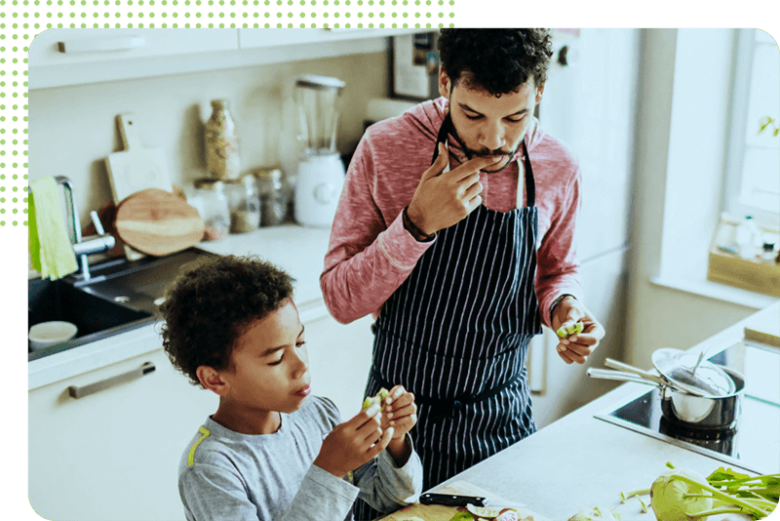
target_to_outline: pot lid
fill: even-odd
[[[732,378],[721,368],[716,365],[704,360],[704,352],[698,355],[677,349],[671,348],[660,348],[653,353],[652,358],[655,367],[662,375],[673,382],[697,389],[710,396],[720,397],[732,394],[736,391],[736,386]]]

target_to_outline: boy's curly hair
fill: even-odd
[[[236,341],[251,323],[279,309],[284,300],[291,297],[293,290],[291,276],[271,264],[254,257],[223,256],[199,259],[185,266],[183,271],[167,289],[164,303],[158,309],[160,317],[166,321],[162,326],[163,346],[173,365],[188,377],[194,385],[201,385],[195,372],[199,366],[208,366],[218,370],[224,370],[230,367],[231,354]]]
[[[469,89],[482,89],[497,97],[515,91],[530,78],[534,78],[534,83],[537,87],[545,83],[552,53],[552,38],[549,29],[441,29],[438,43],[442,67],[452,81],[453,87],[460,81]]]

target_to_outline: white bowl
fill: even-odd
[[[78,331],[77,325],[64,321],[50,321],[34,325],[30,328],[28,336],[32,349],[38,349],[58,344],[69,340],[75,337]]]

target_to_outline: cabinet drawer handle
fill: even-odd
[[[77,53],[86,53],[130,50],[146,46],[145,38],[138,36],[129,36],[131,37],[110,38],[86,40],[82,40],[62,41],[58,42],[58,50],[62,53],[66,53],[70,54]]]
[[[128,382],[139,378],[156,370],[154,363],[150,362],[144,362],[139,368],[123,373],[89,384],[82,386],[69,386],[68,391],[70,396],[76,399]]]

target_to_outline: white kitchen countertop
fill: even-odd
[[[285,226],[264,228],[245,234],[227,236],[219,240],[200,243],[197,248],[222,255],[257,255],[285,270],[294,278],[294,298],[298,306],[302,321],[314,320],[328,313],[323,300],[318,278],[322,272],[331,229],[301,227],[296,225]],[[108,366],[161,348],[161,339],[159,333],[159,324],[151,323],[142,327],[29,362],[28,367],[28,391],[81,374]]]
[[[626,383],[501,452],[445,482],[443,486],[463,479],[508,501],[523,502],[533,511],[552,520],[566,520],[581,510],[594,507],[612,509],[621,514],[621,521],[653,521],[655,517],[651,509],[647,514],[641,513],[641,506],[637,498],[632,498],[620,505],[620,493],[649,488],[654,480],[669,468],[664,465],[669,461],[677,468],[688,468],[706,476],[721,466],[734,466],[625,428],[594,418],[595,414],[604,413],[630,394],[637,395],[647,391],[647,386],[634,383]],[[691,348],[695,353],[705,349],[718,350],[743,340],[744,327],[761,325],[763,330],[780,333],[780,302],[761,311]],[[643,496],[643,500],[650,509],[649,496]],[[715,521],[725,516],[711,516],[709,521]],[[734,520],[748,519],[741,516],[730,516]],[[741,472],[752,474],[744,469],[734,468]]]

